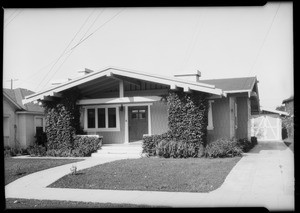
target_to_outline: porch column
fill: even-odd
[[[234,106],[235,100],[234,102],[234,97],[229,97],[229,121],[230,133],[229,135],[231,139],[234,137],[235,137],[235,129],[234,114]]]
[[[151,106],[149,103],[148,108],[148,135],[152,135],[151,118],[151,107],[149,106]]]
[[[124,97],[124,82],[125,81],[121,80],[119,82],[119,96],[120,98]]]
[[[127,105],[123,106],[125,107],[125,120],[124,118],[125,122],[125,137],[124,135],[125,139],[124,142],[125,144],[129,143],[129,133],[128,128],[129,130],[128,125],[128,107]]]
[[[251,130],[252,126],[251,111],[251,103],[249,98],[247,98],[247,112],[248,116],[247,125],[247,137],[250,142],[251,139]]]

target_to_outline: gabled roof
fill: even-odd
[[[291,96],[290,98],[283,100],[282,104],[289,102],[294,101],[294,96]]]
[[[158,83],[166,85],[169,85],[171,89],[174,88],[179,87],[184,89],[184,91],[194,90],[217,95],[225,95],[221,89],[214,86],[214,85],[198,82],[187,81],[185,80],[173,77],[169,77],[140,72],[138,71],[126,70],[118,68],[109,68],[91,73],[78,78],[66,82],[59,85],[25,97],[24,104],[32,101],[36,101],[42,99],[46,96],[53,96],[57,93],[85,83],[101,77],[106,76],[110,77],[111,76],[116,75],[138,79],[146,81]]]
[[[287,112],[276,110],[264,108],[261,108],[261,111],[264,112],[264,111],[273,113],[281,115],[286,115],[287,116],[290,114]]]
[[[34,92],[23,88],[11,89],[3,88],[3,95],[13,104],[20,110],[24,111],[37,112],[44,112],[43,108],[36,104],[31,103],[23,104],[22,101],[25,97],[26,96],[33,94],[34,94]]]
[[[199,82],[208,84],[212,84],[221,89],[225,92],[228,93],[233,93],[239,91],[252,91],[252,90],[254,86],[257,81],[256,77],[244,77],[242,78],[234,78],[218,79],[200,80]]]

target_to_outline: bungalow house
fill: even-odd
[[[45,127],[44,124],[44,109],[37,104],[29,103],[23,105],[22,101],[24,97],[35,93],[26,89],[21,88],[13,89],[9,89],[3,88],[3,126],[4,146],[9,146],[15,148],[25,148],[28,146],[33,144],[35,140],[34,136],[39,132],[43,131]]]
[[[97,134],[103,136],[103,144],[112,144],[116,143],[123,144],[141,140],[144,134],[152,135],[157,134],[162,134],[168,130],[168,118],[167,105],[163,97],[173,90],[181,90],[187,93],[200,92],[208,94],[209,109],[208,114],[208,140],[211,141],[221,137],[234,138],[250,138],[250,130],[251,126],[250,121],[251,114],[257,114],[259,111],[259,98],[256,77],[206,80],[200,80],[200,72],[180,74],[170,77],[163,76],[116,68],[109,68],[99,71],[94,71],[87,69],[80,71],[83,75],[76,78],[54,86],[37,93],[26,96],[22,103],[52,101],[56,99],[63,98],[66,91],[72,88],[76,88],[80,91],[81,97],[77,103],[81,108],[80,126],[89,134]]]

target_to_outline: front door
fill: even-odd
[[[142,140],[144,134],[148,134],[148,111],[147,106],[135,106],[133,107],[128,107],[129,125],[129,142],[138,141],[138,140]]]

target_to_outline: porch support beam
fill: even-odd
[[[124,82],[125,81],[121,80],[119,82],[119,96],[120,98],[124,97]]]
[[[129,143],[129,135],[128,120],[128,106],[126,105],[124,106],[125,110],[125,138],[124,143],[127,144]]]
[[[171,90],[177,91],[178,89],[178,87],[174,84],[173,83],[170,87]]]
[[[189,93],[191,93],[190,87],[184,87],[184,92]]]
[[[151,118],[151,107],[152,106],[148,105],[148,135],[151,136],[152,134]]]
[[[109,75],[111,76],[107,76],[109,77],[119,81],[124,81],[128,83],[136,86],[140,88],[141,86],[141,82],[137,80],[131,79],[126,77],[120,76],[113,74]]]

